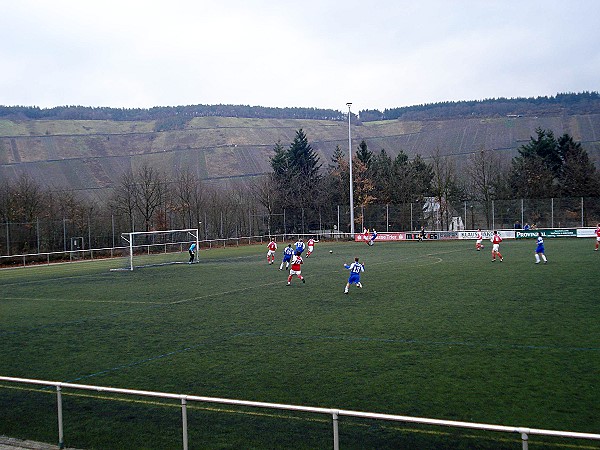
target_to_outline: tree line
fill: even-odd
[[[169,106],[146,108],[124,108],[69,106],[45,108],[22,106],[0,106],[0,118],[18,119],[73,120],[91,120],[138,121],[153,120],[161,121],[156,130],[175,129],[181,128],[186,122],[195,117],[227,117],[283,119],[345,120],[346,113],[337,110],[317,108],[287,107],[282,108],[244,105],[203,105]],[[600,114],[600,93],[591,91],[578,93],[560,93],[555,96],[542,96],[534,98],[503,98],[468,101],[440,102],[379,110],[367,109],[359,111],[358,115],[353,115],[354,120],[362,122],[385,120],[434,120],[475,117],[489,117],[511,115],[580,114]]]
[[[329,162],[321,162],[304,130],[299,129],[291,143],[275,142],[270,160],[272,173],[247,181],[242,180],[225,186],[215,186],[198,179],[193,171],[181,171],[171,175],[146,163],[125,172],[107,197],[101,201],[93,201],[67,189],[51,190],[39,185],[25,174],[14,183],[0,183],[0,217],[5,225],[5,239],[0,239],[0,254],[67,248],[66,236],[87,236],[90,248],[115,245],[120,245],[120,232],[199,228],[202,239],[274,233],[306,232],[325,226],[329,228],[340,218],[339,205],[348,205],[350,170],[347,152],[337,146]],[[448,229],[456,207],[467,200],[481,204],[482,217],[477,220],[480,227],[491,226],[491,205],[494,200],[524,198],[599,197],[600,175],[582,145],[567,134],[555,138],[552,131],[539,128],[508,165],[495,152],[483,149],[470,155],[464,167],[457,167],[455,160],[438,152],[428,156],[416,155],[412,158],[400,149],[394,158],[383,148],[373,151],[363,139],[353,151],[353,188],[356,225],[363,222],[365,208],[374,205],[417,205],[421,215],[425,204],[435,204],[439,209],[441,229]],[[406,214],[394,223],[395,229],[414,229]],[[349,232],[348,214],[341,214],[340,231]],[[420,225],[428,225],[427,218],[420,216]],[[40,232],[40,226],[49,228]]]

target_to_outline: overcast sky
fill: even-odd
[[[124,107],[142,107],[205,104],[239,104],[256,106],[329,108],[344,111],[348,102],[353,102],[352,111],[392,108],[433,102],[508,97],[553,96],[560,92],[600,91],[600,0],[342,0],[163,0],[0,0],[0,105],[21,105],[47,107],[70,105]]]

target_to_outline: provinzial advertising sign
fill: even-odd
[[[577,237],[577,229],[541,229],[539,230],[529,230],[525,231],[517,230],[515,232],[515,237],[519,239],[538,238],[538,232],[540,232],[544,238],[561,237]]]

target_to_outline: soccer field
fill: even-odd
[[[266,263],[266,245],[201,250],[199,265],[177,264],[118,272],[109,270],[123,264],[113,260],[0,270],[0,333],[2,341],[0,375],[154,391],[559,430],[600,433],[600,252],[594,252],[592,239],[546,238],[547,265],[534,265],[534,240],[505,240],[501,245],[504,262],[491,262],[489,241],[482,252],[474,251],[474,241],[376,243],[372,248],[360,242],[318,243],[302,269],[306,284],[296,278],[287,286],[287,272],[278,270],[284,244],[280,242],[274,266]],[[82,448],[181,448],[180,405],[175,402],[128,398],[66,390],[63,394],[66,445]],[[212,405],[189,405],[190,448],[331,448],[331,419],[321,416]],[[520,437],[404,424],[340,419],[340,448],[520,448]],[[0,434],[56,443],[56,395],[53,390],[0,382]],[[531,437],[530,448],[600,448],[598,441],[571,441]],[[357,257],[365,264],[361,289],[351,286],[349,295],[342,293],[349,273],[342,266]],[[187,251],[175,257],[187,262]]]

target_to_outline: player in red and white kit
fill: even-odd
[[[597,224],[597,229],[595,230],[596,238],[595,251],[598,251],[600,244],[600,223]]]
[[[499,250],[499,245],[502,241],[502,239],[496,230],[493,233],[493,237],[490,239],[493,245],[492,254],[492,262],[495,262],[496,258],[497,255],[502,263],[503,258]]]
[[[292,263],[289,275],[287,281],[287,285],[290,286],[293,275],[295,275],[302,280],[303,283],[305,283],[305,279],[301,274],[301,266],[303,262],[300,252],[296,252],[296,253],[292,258]]]
[[[313,251],[314,250],[314,246],[315,240],[311,238],[307,241],[308,252],[307,250],[306,258],[307,257],[309,257]]]
[[[477,251],[479,251],[485,247],[482,245],[483,235],[481,231],[481,229],[478,229],[476,237],[476,244],[475,246]]]
[[[363,240],[368,244],[369,244],[370,236],[368,228],[364,228],[363,231]]]
[[[276,243],[272,238],[268,245],[267,260],[268,264],[273,264],[275,257],[275,252],[277,248],[277,244]]]

